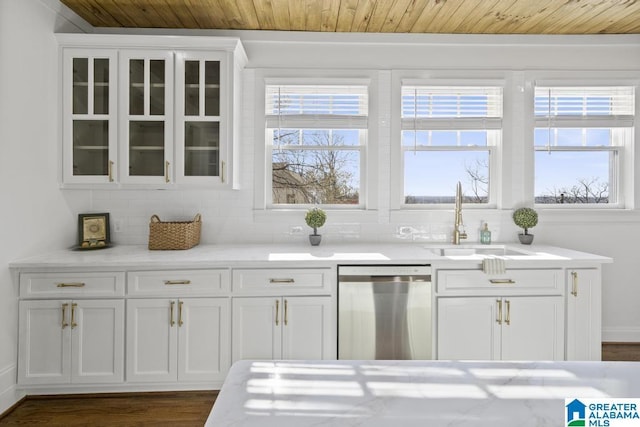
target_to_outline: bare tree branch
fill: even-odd
[[[591,203],[609,203],[609,187],[608,182],[600,182],[600,177],[593,177],[591,178],[579,178],[577,183],[571,186],[548,189],[547,192],[536,197],[536,203],[564,204]]]
[[[339,204],[358,203],[358,191],[352,184],[354,177],[350,167],[357,158],[356,152],[329,148],[333,145],[340,145],[342,141],[340,137],[335,137],[331,142],[331,133],[324,131],[319,131],[310,135],[310,143],[319,148],[310,150],[298,149],[282,149],[274,150],[272,162],[272,190],[274,203],[310,203]],[[298,133],[295,134],[296,141],[287,141],[288,146],[297,145]],[[288,134],[289,139],[294,135]]]
[[[489,169],[488,161],[483,159],[476,159],[475,164],[471,165],[465,164],[465,170],[468,176],[470,183],[470,188],[473,195],[472,197],[467,196],[464,201],[474,203],[486,203],[489,195],[489,179],[488,175]]]

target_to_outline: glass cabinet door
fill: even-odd
[[[179,179],[186,181],[195,181],[213,177],[224,181],[224,163],[221,154],[221,58],[211,54],[202,55],[182,53],[179,58],[177,69],[178,77],[177,112],[178,120],[177,139],[180,147],[176,157],[178,162],[177,169]]]
[[[115,82],[116,70],[115,53],[111,51],[102,52],[78,50],[68,50],[64,52],[63,79],[63,109],[64,113],[63,136],[64,143],[63,178],[65,183],[98,183],[115,181],[116,125],[115,119],[116,103]]]
[[[172,183],[171,144],[172,86],[172,62],[171,53],[161,52],[156,55],[140,52],[123,52],[120,59],[121,75],[124,81],[122,86],[125,92],[122,96],[121,112],[124,117],[121,122],[122,140],[127,142],[127,147],[124,151],[126,169],[124,175],[124,182],[145,183]]]

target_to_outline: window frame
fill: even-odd
[[[638,133],[638,127],[635,118],[638,112],[638,82],[627,79],[539,79],[531,78],[531,96],[529,100],[531,147],[531,200],[536,209],[565,210],[620,210],[632,208],[633,203],[633,178],[635,174],[634,155],[634,142]],[[574,152],[578,153],[601,152],[615,153],[614,159],[609,159],[609,198],[614,191],[614,203],[536,203],[536,190],[535,186],[536,164],[535,158],[537,153],[546,151],[555,152]],[[535,110],[536,87],[548,88],[593,87],[630,87],[634,89],[634,97],[633,102],[635,109],[631,121],[631,126],[604,126],[608,124],[615,123],[617,119],[599,115],[575,115],[537,116]],[[599,146],[581,146],[573,145],[553,146],[550,140],[546,146],[535,146],[535,131],[540,128],[559,129],[604,129],[629,128],[629,137],[623,137],[621,145]]]
[[[254,116],[256,144],[254,150],[254,212],[294,212],[303,211],[315,206],[319,206],[326,210],[363,212],[377,209],[378,197],[377,182],[370,177],[377,164],[378,155],[375,140],[378,130],[375,124],[378,113],[378,104],[376,86],[378,79],[377,71],[323,70],[316,69],[310,70],[293,69],[281,70],[258,70],[251,72],[254,90],[252,103],[256,101]],[[358,204],[274,204],[272,200],[272,153],[268,144],[269,129],[267,129],[266,100],[266,88],[270,85],[302,85],[367,86],[368,106],[367,126],[364,130],[366,141],[364,145],[354,146],[345,146],[352,150],[357,148],[360,153],[360,183]]]
[[[451,209],[452,203],[425,203],[411,204],[405,203],[404,186],[404,172],[405,153],[413,151],[466,152],[478,151],[483,152],[488,152],[489,164],[489,197],[487,203],[464,203],[465,209],[488,209],[495,210],[500,205],[502,168],[502,150],[505,134],[505,107],[508,91],[507,81],[503,78],[456,78],[452,79],[436,78],[406,78],[401,76],[395,79],[396,89],[392,114],[397,114],[396,124],[392,138],[393,144],[392,153],[396,153],[394,163],[397,167],[397,173],[392,173],[392,208],[408,211]],[[402,95],[404,86],[445,87],[499,87],[502,91],[502,97],[501,102],[502,112],[499,119],[493,118],[488,120],[499,122],[500,126],[493,128],[486,126],[485,130],[498,130],[497,136],[492,139],[488,134],[487,146],[448,146],[408,147],[403,145],[402,133],[405,129],[403,125],[402,106]],[[436,119],[432,121],[436,126],[429,129],[417,129],[424,131],[430,131],[445,130],[449,131],[480,130],[475,127],[459,127],[454,129],[443,125],[448,123],[453,124],[457,121],[465,124],[465,118],[448,118]],[[474,118],[473,122],[482,122],[483,118]],[[452,197],[456,191],[452,189]],[[477,75],[483,74],[479,71]]]

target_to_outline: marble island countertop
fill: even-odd
[[[531,266],[533,262],[542,263],[546,266],[565,266],[569,263],[608,263],[613,261],[607,257],[556,247],[539,245],[525,246],[517,244],[467,245],[400,243],[361,243],[357,244],[326,244],[316,247],[306,244],[276,244],[200,245],[188,250],[174,251],[149,251],[146,246],[118,245],[106,249],[81,251],[77,250],[62,250],[45,253],[10,263],[10,267],[19,269],[84,267],[89,268],[201,268],[233,265],[264,266],[274,265],[323,266],[331,266],[342,263],[369,264],[389,264],[398,263],[415,264],[436,263],[443,266],[451,265],[472,267],[480,265],[484,258],[498,256],[505,259],[507,267]]]
[[[341,361],[241,361],[233,364],[205,426],[285,427],[326,426],[365,426],[369,427],[398,426],[492,426],[565,426],[565,399],[640,398],[640,365],[636,362],[545,362],[457,361]]]

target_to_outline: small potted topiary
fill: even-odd
[[[535,235],[528,233],[528,229],[534,227],[538,222],[538,215],[536,211],[531,208],[524,207],[518,209],[514,211],[513,215],[513,219],[515,224],[523,229],[524,233],[518,235],[519,240],[523,244],[531,244]]]
[[[309,234],[309,238],[311,245],[316,246],[320,244],[322,236],[317,233],[317,229],[323,226],[325,222],[327,217],[326,212],[319,208],[313,208],[308,210],[305,217],[305,221],[307,225],[313,229],[313,234]]]

